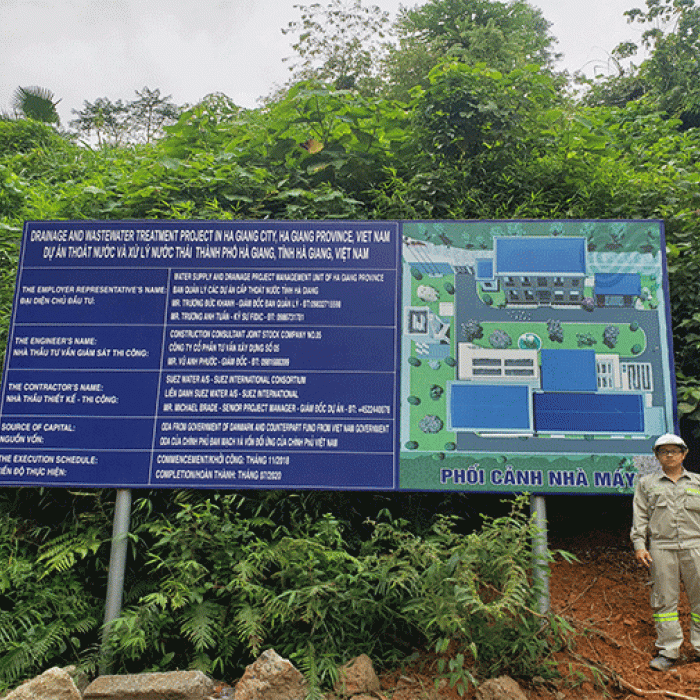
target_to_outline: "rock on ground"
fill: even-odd
[[[62,669],[55,667],[24,683],[6,695],[4,700],[81,700],[81,695],[69,673]]]
[[[486,681],[479,686],[476,692],[477,700],[527,700],[526,696],[516,681],[508,676],[500,676],[500,677]]]
[[[216,683],[200,671],[183,671],[164,673],[148,673],[129,675],[108,675],[100,676],[87,687],[83,694],[83,700],[161,700],[165,698],[169,700],[206,700],[214,691]]]
[[[265,651],[253,664],[247,666],[243,676],[235,687],[235,700],[304,700],[308,689],[307,683],[303,675],[292,665],[290,661],[279,656],[273,649]]]
[[[339,679],[334,687],[334,692],[338,694],[347,696],[365,693],[380,692],[380,682],[374,670],[371,659],[363,653],[339,669]]]

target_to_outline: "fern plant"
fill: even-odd
[[[421,590],[407,603],[405,610],[414,620],[417,626],[442,649],[454,648],[471,659],[470,666],[477,675],[489,676],[505,673],[525,677],[552,675],[547,663],[550,652],[561,644],[562,637],[571,632],[563,620],[539,614],[536,610],[540,584],[531,576],[533,559],[532,542],[540,534],[533,520],[526,512],[527,496],[518,496],[513,501],[510,515],[498,518],[485,517],[481,530],[460,538],[443,518],[436,523],[435,539],[443,555],[426,570],[421,580]]]
[[[382,506],[374,519],[360,519],[362,508],[378,504],[372,496],[363,505],[355,496],[328,498],[323,494],[251,494],[182,491],[141,494],[134,502],[123,612],[111,625],[107,653],[114,673],[196,668],[216,678],[234,678],[263,650],[272,646],[306,673],[312,695],[337,681],[337,667],[363,652],[381,665],[396,665],[418,648],[430,645],[442,654],[442,673],[461,692],[481,674],[547,675],[544,662],[555,642],[568,632],[560,622],[533,612],[530,572],[534,526],[524,512],[524,499],[517,499],[509,516],[483,519],[482,529],[465,533],[455,516],[436,516],[430,528],[423,514],[409,520],[396,519]],[[109,492],[84,493],[22,489],[0,491],[0,688],[5,688],[52,665],[76,664],[90,671],[98,662],[112,516]]]
[[[104,603],[99,586],[104,570],[101,566],[95,567],[93,556],[102,543],[95,537],[100,528],[94,522],[96,512],[88,508],[88,517],[53,520],[53,505],[45,492],[29,489],[11,489],[0,492],[0,692],[51,665],[75,664],[89,670],[95,667],[97,651],[96,641],[103,614]],[[21,502],[25,506],[31,503],[33,517],[18,517],[17,504]],[[57,529],[66,528],[51,541],[51,520]]]

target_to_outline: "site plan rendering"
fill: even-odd
[[[662,225],[653,221],[405,222],[403,229],[403,313],[401,405],[401,488],[498,491],[503,490],[625,492],[632,488],[634,474],[654,467],[650,449],[654,437],[673,428],[673,376],[670,346]]]

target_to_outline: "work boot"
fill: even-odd
[[[671,659],[662,655],[659,655],[650,661],[650,667],[655,670],[665,672],[669,670],[674,664],[674,660]]]

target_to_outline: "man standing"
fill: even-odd
[[[668,671],[678,658],[683,638],[678,612],[681,579],[688,597],[691,611],[690,642],[700,658],[700,475],[686,471],[682,464],[689,449],[681,438],[672,434],[664,434],[654,444],[654,453],[661,465],[662,471],[638,478],[633,501],[633,521],[631,536],[637,561],[651,570],[651,605],[657,634],[656,645],[659,654],[650,662],[651,669]]]

